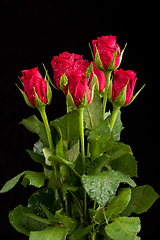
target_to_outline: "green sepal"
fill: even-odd
[[[123,106],[124,107],[129,106],[136,98],[141,91],[145,86],[147,84],[144,84],[138,92],[134,95],[129,103]]]
[[[57,90],[61,90],[59,89],[55,86],[51,80],[50,76],[49,78],[48,70],[46,70],[45,66],[42,62],[43,67],[45,71],[45,81],[47,79],[49,83],[50,81],[50,84]]]
[[[126,43],[122,51],[121,50],[120,59],[119,65],[114,69],[118,69],[122,61],[123,55],[125,50],[127,46],[127,43]]]
[[[35,89],[34,87],[35,99],[35,107],[38,108],[44,107],[46,104],[43,103],[39,97],[35,90]]]
[[[89,78],[91,73],[93,70],[93,64],[92,61],[86,70],[85,74],[87,78],[87,84],[89,82]]]
[[[47,85],[47,103],[46,104],[42,102],[40,98],[36,92],[34,87],[35,99],[35,107],[38,108],[46,106],[48,104],[50,104],[52,97],[52,93],[51,89],[49,85],[49,83],[46,79],[45,81]]]
[[[77,109],[72,96],[69,91],[69,87],[68,89],[68,93],[66,98],[66,102],[68,113],[72,111]]]
[[[65,87],[68,83],[68,79],[66,75],[66,71],[60,78],[60,87],[63,92]]]
[[[20,89],[18,85],[16,83],[16,85],[20,91],[23,96],[26,103],[29,107],[36,108],[32,105],[31,105],[29,101],[27,96],[24,91]]]
[[[115,99],[113,103],[115,105],[118,107],[122,107],[124,105],[126,98],[126,94],[128,82],[127,83],[125,86],[118,95]]]
[[[115,63],[114,62],[116,57],[118,53],[117,49],[113,54],[113,58],[110,64],[107,68],[106,70],[113,71],[117,68],[115,68]]]
[[[105,70],[101,61],[98,50],[97,49],[96,45],[95,44],[96,52],[94,61],[97,68],[101,71],[105,71]]]
[[[52,95],[52,91],[50,86],[49,85],[48,80],[47,83],[47,104],[49,105],[51,103]],[[45,81],[46,81],[46,80],[45,79]]]

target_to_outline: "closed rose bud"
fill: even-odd
[[[110,36],[106,36],[98,37],[97,40],[93,40],[92,42],[94,54],[95,59],[95,63],[98,69],[102,71],[104,70],[108,70],[112,71],[116,69],[119,66],[121,57],[120,56],[121,51],[119,46],[116,42],[116,37],[114,36],[108,35]]]
[[[60,53],[58,57],[54,56],[51,62],[51,63],[53,70],[53,79],[55,86],[59,89],[64,90],[64,86],[61,85],[64,85],[60,83],[61,78],[63,75],[64,73],[67,77],[68,75],[68,71],[73,69],[82,71],[84,74],[89,64],[88,60],[83,60],[83,56],[81,55],[75,54],[73,53],[71,54],[67,52],[65,52],[61,54]]]
[[[95,81],[94,77],[95,79],[96,77],[96,82],[98,85],[98,90],[100,94],[104,89],[105,87],[105,75],[102,71],[98,70],[94,62],[92,62],[93,66],[93,70],[90,75],[89,80],[89,84],[91,84],[94,79],[94,83]]]
[[[24,93],[21,89],[21,91],[28,105],[32,106],[33,107],[40,107],[50,103],[52,93],[49,85],[42,77],[38,70],[38,66],[34,68],[29,70],[23,70],[22,72],[22,76],[20,79],[22,80],[24,87]]]
[[[78,108],[81,104],[83,100],[84,105],[86,105],[90,103],[91,99],[91,92],[88,85],[87,84],[87,78],[85,74],[79,70],[70,70],[68,76],[68,83],[65,87],[64,89],[64,93],[67,99],[69,93],[71,97],[72,97],[74,105],[70,107],[74,107]]]
[[[112,93],[111,98],[112,102],[116,104],[117,105],[121,106],[125,106],[125,105],[129,104],[133,96],[134,89],[137,78],[136,77],[135,78],[136,74],[134,71],[130,70],[124,71],[121,69],[114,71],[114,81],[112,85]]]

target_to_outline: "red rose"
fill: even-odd
[[[24,85],[24,92],[27,96],[30,103],[34,108],[36,103],[35,96],[35,91],[36,93],[40,99],[44,104],[47,104],[47,84],[45,80],[42,77],[38,70],[38,67],[35,67],[35,68],[28,70],[22,70],[22,75],[21,79]]]
[[[98,81],[99,87],[99,92],[102,92],[104,90],[105,86],[105,76],[103,72],[97,69],[97,68],[94,62],[91,63],[93,63],[93,72],[92,71],[89,78],[89,85],[91,82],[93,77],[93,73],[94,71],[94,73],[96,76]]]
[[[82,71],[84,74],[87,68],[88,68],[89,64],[88,60],[83,60],[82,57],[84,56],[72,53],[73,54],[71,54],[67,52],[63,52],[65,53],[59,54],[59,57],[56,57],[54,56],[51,62],[52,68],[53,68],[53,72],[54,76],[53,75],[54,83],[58,89],[62,89],[60,87],[60,79],[63,74],[67,71],[66,75],[68,78],[69,72],[69,71],[73,69]]]
[[[69,89],[70,94],[71,94],[76,107],[78,108],[81,103],[83,97],[86,92],[87,92],[87,100],[88,104],[90,103],[91,99],[91,93],[88,85],[87,84],[87,78],[85,74],[82,71],[73,69],[74,70],[71,70],[69,75],[68,76],[68,84],[65,86],[64,91],[65,96],[67,97],[68,91]]]
[[[126,97],[125,101],[123,105],[127,105],[131,100],[133,96],[134,89],[137,78],[136,77],[135,78],[136,74],[134,71],[130,70],[124,71],[121,69],[113,71],[115,75],[114,77],[114,81],[112,87],[112,102],[114,102],[114,101],[119,94],[126,85],[127,85],[126,92]]]
[[[97,40],[93,40],[92,43],[93,44],[94,56],[96,53],[96,47],[99,54],[100,59],[104,69],[105,71],[108,68],[111,63],[114,57],[114,54],[117,50],[117,54],[114,61],[114,67],[109,67],[114,68],[109,70],[113,70],[118,67],[118,66],[120,62],[120,53],[121,51],[119,46],[116,42],[116,38],[117,37],[109,35],[111,36],[106,36],[98,37]],[[98,68],[102,68],[101,67],[100,65],[96,67],[98,67]],[[98,64],[99,63],[95,64],[98,65]]]

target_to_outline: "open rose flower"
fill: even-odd
[[[93,77],[93,73],[94,73],[96,78],[97,78],[99,89],[99,93],[103,91],[105,87],[105,73],[104,75],[103,71],[98,70],[94,62],[92,62],[93,66],[93,70],[90,75],[89,80],[89,85],[92,81]]]
[[[87,78],[85,74],[82,71],[73,69],[74,70],[71,70],[69,75],[68,76],[68,83],[65,87],[64,89],[64,93],[67,99],[68,92],[68,90],[71,95],[75,105],[77,108],[79,107],[81,103],[85,93],[86,93],[87,99],[87,103],[89,104],[91,100],[91,92],[88,85],[87,84]]]
[[[100,62],[98,61],[96,57],[95,58],[95,62],[98,69],[99,68],[101,70],[106,70],[108,69],[112,71],[116,69],[119,66],[120,62],[120,55],[121,51],[119,46],[116,42],[116,36],[114,36],[108,35],[110,36],[106,36],[98,37],[97,40],[93,40],[92,42],[94,53],[94,57],[95,55],[96,56],[96,52],[97,50],[100,58]],[[115,57],[113,66],[109,65],[111,64],[114,57],[114,53],[116,52],[116,57]]]
[[[124,106],[130,103],[131,99],[132,99],[135,85],[137,79],[136,76],[135,78],[136,74],[134,71],[130,70],[124,71],[121,69],[114,71],[114,81],[112,85],[112,96],[111,98],[113,103],[119,94],[121,93],[125,86],[127,86],[126,89],[126,93],[124,101]]]
[[[56,57],[58,56],[54,56],[51,62],[51,63],[53,70],[53,79],[55,86],[59,89],[61,89],[60,84],[60,79],[63,74],[66,73],[67,78],[71,69],[72,71],[73,69],[82,71],[84,74],[87,68],[88,68],[89,64],[88,60],[83,60],[83,56],[81,55],[76,54],[72,53],[71,54],[66,51],[63,53],[58,55],[60,56]]]
[[[38,98],[37,100],[41,100],[39,101],[39,105],[45,105],[50,102],[51,94],[50,86],[48,89],[48,84],[42,77],[38,70],[38,67],[28,70],[22,70],[22,75],[21,79],[24,85],[24,92],[26,95],[32,107],[37,107],[36,102],[36,98],[35,93],[37,94]],[[50,97],[48,97],[47,91],[50,91]]]

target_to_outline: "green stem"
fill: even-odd
[[[51,131],[48,121],[45,109],[45,105],[44,107],[38,108],[39,111],[43,120],[47,134],[49,145],[49,147],[53,150],[54,149],[51,133]]]
[[[120,107],[113,104],[113,109],[111,117],[110,124],[111,132],[113,128],[117,117],[118,112],[120,108]]]
[[[41,115],[42,119],[44,123],[47,134],[49,145],[50,149],[54,150],[53,142],[52,139],[51,130],[49,125],[48,120],[45,109],[45,105],[44,107],[38,108],[39,111]],[[54,165],[55,173],[56,183],[57,187],[57,191],[61,204],[63,208],[64,210],[65,208],[63,207],[65,207],[63,202],[62,195],[60,191],[59,184],[58,173],[58,169],[57,165]],[[46,164],[49,165],[50,165],[50,164],[49,160],[48,163],[46,160]]]
[[[105,110],[106,110],[107,98],[108,90],[110,82],[110,79],[112,71],[107,71],[109,70],[105,71],[104,70],[105,78],[105,83],[106,81],[105,85],[105,89],[103,101],[103,118],[104,120]]]
[[[84,131],[83,116],[84,108],[78,108],[79,114],[79,129],[80,137],[81,145],[82,161],[83,169],[83,173],[85,173],[85,153],[84,138]]]
[[[77,109],[79,113],[79,127],[80,137],[81,145],[82,161],[83,173],[85,173],[85,152],[84,137],[84,131],[83,116],[84,108],[79,108]],[[87,195],[85,189],[84,190],[84,219],[86,226],[87,224]]]

